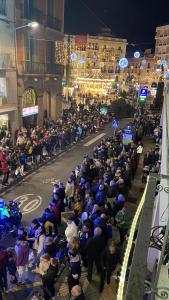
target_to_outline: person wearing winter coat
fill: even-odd
[[[54,194],[53,200],[50,203],[50,209],[53,214],[54,214],[58,225],[62,224],[61,223],[61,200],[59,198],[58,194]]]
[[[19,237],[16,245],[15,248],[17,260],[16,261],[17,269],[19,277],[18,279],[18,283],[24,284],[26,279],[27,279],[27,271],[29,256],[29,244],[26,240],[26,238],[21,236],[22,237]]]
[[[37,257],[39,257],[42,253],[44,249],[45,239],[45,231],[44,227],[40,226],[39,225],[37,232],[36,230],[35,238],[34,247],[33,245],[34,250],[36,250]]]
[[[102,292],[103,291],[105,279],[107,280],[107,284],[110,284],[111,275],[116,268],[117,267],[118,259],[117,247],[115,243],[111,238],[108,243],[107,247],[105,247],[101,255],[101,264],[100,283],[100,292]]]
[[[72,237],[77,237],[78,233],[77,235],[77,227],[74,221],[74,220],[73,216],[68,216],[67,223],[67,227],[65,231],[65,235],[68,243],[70,241]]]
[[[69,268],[68,281],[69,291],[70,293],[73,287],[74,286],[79,284],[79,282],[81,274],[81,262],[80,257],[77,251],[77,250],[72,249],[71,251],[70,249],[68,254],[70,259]]]
[[[48,300],[55,299],[55,281],[57,276],[58,268],[53,264],[51,259],[49,255],[47,254],[46,254],[42,256],[41,259],[39,267],[38,272],[39,273],[41,274],[43,286],[44,300]]]
[[[84,300],[86,299],[81,287],[79,285],[75,285],[72,289],[71,292],[71,296],[70,300]]]
[[[68,206],[71,207],[71,203],[74,199],[75,190],[75,186],[74,181],[70,178],[69,178],[66,184],[65,191],[65,195],[68,202]]]
[[[6,251],[2,249],[4,248],[0,249],[0,290],[3,291],[3,290],[7,290],[7,271],[6,269],[8,261],[8,256],[7,251]]]
[[[106,199],[106,193],[105,195],[104,185],[101,184],[99,187],[99,191],[96,193],[95,202],[95,203],[101,207],[104,206]]]
[[[101,268],[100,260],[101,254],[105,246],[105,240],[102,235],[102,231],[101,228],[97,227],[96,227],[94,231],[94,237],[89,238],[85,246],[85,250],[87,255],[88,261],[88,278],[87,276],[89,283],[92,279],[93,264],[95,263],[98,274],[99,272],[100,274]]]

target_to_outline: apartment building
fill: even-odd
[[[14,23],[15,19],[14,8],[14,1],[8,0],[0,0],[0,42],[1,40],[0,47],[0,134],[2,130],[14,132],[18,125],[17,110],[17,90],[16,77],[15,54],[15,38]]]
[[[70,92],[75,90],[79,93],[86,94],[86,93],[95,94],[106,94],[111,88],[117,74],[119,70],[118,62],[120,58],[125,57],[126,53],[127,39],[114,38],[110,35],[111,36],[99,35],[95,36],[87,35],[84,36],[80,35],[64,35],[64,58],[65,72],[64,77],[66,86],[69,87]]]
[[[55,41],[63,41],[64,23],[64,0],[16,0],[15,14],[16,20],[16,53],[17,75],[18,110],[19,114],[19,123],[27,127],[37,125],[35,124],[42,125],[44,117],[48,117],[54,120],[61,114],[62,108],[62,79],[64,71],[64,65],[56,63],[57,52],[56,54]],[[36,22],[36,26],[30,26],[32,22]]]
[[[139,58],[128,58],[128,62],[129,62],[128,66],[121,74],[126,83],[135,83],[139,85],[151,87],[152,83],[157,81],[158,79],[158,74],[156,71],[156,66],[154,54],[151,49],[146,49],[144,53],[143,52]]]
[[[156,38],[155,52],[155,56],[156,62],[163,60],[165,60],[169,61],[169,25],[163,25],[165,26],[160,26],[156,28],[156,33],[155,40]]]

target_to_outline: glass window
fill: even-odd
[[[55,45],[53,41],[49,41],[47,42],[46,53],[46,62],[49,63],[55,63]]]
[[[52,0],[48,1],[47,2],[47,15],[49,16],[53,16],[54,12],[54,1]]]
[[[24,37],[24,45],[25,57],[25,61],[30,61],[30,41],[29,36],[27,32],[25,32]]]
[[[2,15],[6,15],[6,0],[0,0],[0,14]]]

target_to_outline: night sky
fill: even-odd
[[[137,44],[136,48],[141,49],[149,48],[154,46],[155,27],[158,25],[169,24],[169,0],[83,0],[84,3],[112,30],[113,37],[122,37],[127,38],[130,43],[135,43]],[[80,0],[65,0],[65,32],[75,34],[97,34],[104,25],[86,8],[84,6]]]

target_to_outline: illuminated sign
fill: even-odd
[[[140,91],[140,97],[147,97],[148,93],[148,92],[147,88],[142,88]]]
[[[22,109],[22,116],[25,117],[38,114],[39,111],[39,107],[38,106],[34,106],[32,107],[27,107]]]

